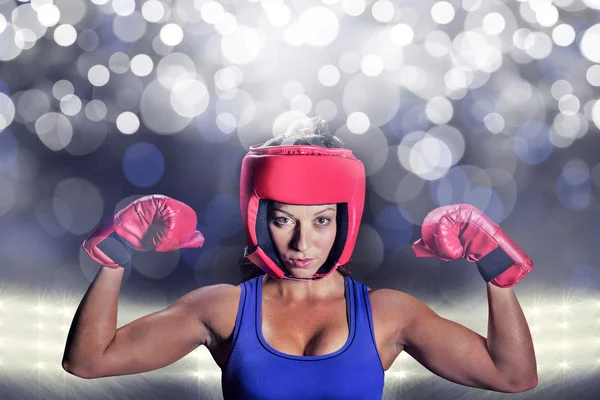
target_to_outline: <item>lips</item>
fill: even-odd
[[[306,268],[310,266],[313,260],[314,259],[289,259],[288,262],[291,263],[294,267],[299,268]]]

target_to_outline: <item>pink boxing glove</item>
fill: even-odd
[[[182,248],[197,247],[202,247],[204,240],[202,233],[196,230],[197,219],[196,214],[188,205],[163,195],[149,195],[136,200],[121,210],[83,242],[83,248],[91,258],[102,265],[110,268],[127,267],[131,265],[131,257],[134,252],[154,250],[158,252],[167,252]]]
[[[427,215],[422,226],[422,238],[413,243],[413,251],[417,257],[433,257],[447,261],[459,258],[465,258],[469,261],[477,263],[478,269],[485,281],[500,287],[511,287],[515,285],[527,274],[533,269],[533,262],[494,222],[476,207],[466,204],[457,204],[436,208]]]

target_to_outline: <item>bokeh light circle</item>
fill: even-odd
[[[454,19],[455,13],[454,7],[449,3],[445,1],[439,1],[433,5],[431,11],[431,15],[434,21],[439,24],[448,24]]]
[[[60,101],[65,96],[74,94],[74,87],[72,83],[70,81],[66,80],[59,80],[53,85],[52,92],[55,98]]]
[[[448,122],[452,119],[453,113],[453,108],[452,104],[449,100],[444,97],[434,97],[427,102],[426,110],[426,114],[428,118],[432,123],[439,124],[444,124]]]
[[[55,25],[59,22],[60,18],[60,11],[54,4],[48,3],[40,6],[38,10],[37,9],[38,14],[37,16],[39,21],[43,26],[47,27],[51,27]]]
[[[55,188],[53,198],[53,206],[56,217],[60,224],[69,232],[76,235],[81,235],[90,232],[99,223],[102,216],[104,203],[103,198],[101,194],[94,184],[88,181],[80,178],[67,178],[58,183]]]
[[[335,85],[339,82],[340,78],[340,73],[338,69],[333,65],[328,64],[320,68],[318,72],[318,76],[319,82],[325,86],[330,87]]]
[[[586,72],[586,76],[587,82],[591,85],[596,87],[600,87],[600,65],[593,65],[588,68]]]
[[[28,123],[35,122],[40,117],[50,111],[51,107],[51,101],[46,92],[39,89],[32,89],[21,92],[18,92],[13,95],[13,100],[16,108],[15,121],[27,124],[28,127],[31,131],[31,125]]]
[[[70,116],[73,116],[79,113],[82,107],[82,103],[79,97],[75,95],[66,95],[61,99],[60,104],[60,108],[63,114]]]
[[[71,123],[65,115],[55,112],[51,112],[43,115],[36,120],[35,125],[35,130],[40,140],[50,149],[54,151],[58,151],[64,149],[71,141],[73,134],[73,128]]]
[[[393,43],[400,46],[406,46],[413,42],[414,36],[414,32],[411,26],[405,23],[401,23],[392,27],[389,33]]]
[[[169,134],[177,133],[183,129],[191,122],[191,118],[185,117],[175,111],[171,103],[171,92],[166,89],[157,81],[153,81],[146,86],[142,95],[140,107],[141,113],[141,118],[145,126],[151,129],[156,133]],[[181,107],[185,109],[185,104]]]
[[[407,170],[426,180],[435,180],[440,178],[445,175],[449,168],[454,164],[456,155],[448,144],[440,138],[434,135],[424,132],[416,131],[404,136],[398,148],[397,156],[402,166]],[[462,156],[461,148],[457,153]]]
[[[370,126],[370,122],[368,116],[361,112],[354,112],[349,115],[346,122],[348,128],[352,133],[360,135],[368,131]]]
[[[592,119],[597,128],[600,129],[600,99],[599,99],[595,101],[591,114],[592,114]]]
[[[163,43],[167,45],[172,47],[176,46],[182,42],[184,35],[182,28],[178,25],[174,23],[169,23],[162,27],[160,31],[160,38]]]
[[[394,17],[396,9],[394,5],[391,1],[387,0],[377,0],[373,5],[371,9],[372,14],[375,20],[385,23],[390,22]]]
[[[15,107],[11,98],[5,94],[0,92],[0,131],[8,127],[12,122],[15,116]]]
[[[141,39],[147,31],[147,23],[139,11],[135,11],[125,16],[117,16],[113,21],[113,31],[120,40],[125,43],[133,43]]]
[[[555,27],[552,32],[552,38],[554,42],[559,46],[567,46],[571,44],[575,40],[576,34],[575,30],[571,25],[567,24],[560,24]]]
[[[98,121],[102,120],[106,117],[107,113],[107,108],[104,102],[100,100],[92,100],[86,104],[85,109],[85,113],[86,117],[92,121]]]
[[[9,61],[14,59],[21,54],[23,48],[18,45],[16,39],[15,41],[16,33],[15,29],[12,24],[8,23],[3,30],[0,30],[0,46],[1,44],[0,59],[2,61]]]
[[[133,134],[138,130],[140,126],[140,122],[136,114],[129,112],[125,112],[120,114],[117,118],[116,123],[117,128],[124,134]]]
[[[260,50],[261,50],[265,43],[261,35],[254,29],[247,26],[239,25],[231,33],[224,35],[221,40],[221,50],[224,57],[232,63],[241,65],[250,63],[256,59]]]
[[[145,142],[137,142],[129,147],[125,152],[122,162],[123,171],[128,181],[134,186],[142,188],[147,188],[156,184],[163,176],[165,168],[165,162],[161,151],[153,144]]]
[[[202,82],[192,79],[184,79],[177,82],[174,86],[170,96],[170,102],[172,107],[177,113],[183,117],[193,118],[199,115],[205,111],[210,100],[208,91],[206,87]]]
[[[328,46],[337,37],[339,30],[339,23],[338,18],[333,11],[328,8],[320,6],[316,6],[307,9],[301,13],[298,19],[298,28],[303,34],[303,42],[312,46]]]
[[[122,74],[128,71],[131,60],[127,54],[122,52],[115,52],[110,56],[108,64],[110,69],[114,72],[118,74]]]
[[[591,61],[596,63],[600,63],[600,46],[597,44],[600,43],[600,24],[596,24],[586,30],[582,37],[580,42],[580,46],[581,54],[586,58]]]
[[[57,27],[54,31],[54,39],[57,44],[64,47],[67,47],[71,45],[76,42],[77,36],[77,32],[73,26],[68,24],[64,24]]]
[[[156,0],[149,0],[142,5],[141,10],[142,15],[146,21],[153,23],[157,23],[161,21],[165,14],[165,6],[160,1]]]
[[[88,74],[88,79],[92,85],[97,86],[103,86],[107,84],[110,78],[110,72],[105,66],[101,65],[96,65],[89,69]]]
[[[136,5],[134,0],[116,0],[112,1],[112,7],[115,13],[119,16],[126,16],[131,14],[134,12]]]
[[[74,134],[71,140],[65,149],[70,155],[79,156],[89,154],[94,152],[100,148],[106,139],[108,131],[108,124],[105,120],[97,121],[86,120],[79,115],[76,117],[78,129]]]
[[[487,34],[492,35],[497,35],[501,33],[504,29],[506,25],[506,22],[504,18],[501,13],[495,12],[491,12],[484,17],[482,21],[482,25],[483,29]]]
[[[136,75],[141,77],[148,76],[152,71],[154,65],[152,59],[148,55],[144,54],[137,54],[131,59],[130,64],[131,71]]]
[[[188,79],[196,79],[197,75],[195,65],[191,58],[187,55],[182,53],[171,53],[160,60],[157,66],[156,74],[159,82],[167,89],[172,90],[178,82]]]
[[[384,68],[383,60],[379,55],[375,54],[368,54],[362,58],[361,63],[361,71],[367,76],[375,76],[380,75]]]
[[[211,0],[204,3],[200,8],[201,16],[204,21],[209,24],[217,24],[223,17],[225,13],[225,9],[221,4],[216,1]]]

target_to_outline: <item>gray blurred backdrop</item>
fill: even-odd
[[[185,0],[0,0],[0,398],[105,399],[221,398],[220,370],[203,348],[168,367],[140,375],[89,380],[69,376],[59,365],[73,311],[99,268],[81,250],[81,241],[116,211],[139,196],[158,192],[190,204],[207,239],[204,248],[163,254],[138,253],[121,289],[119,325],[160,309],[196,287],[224,282],[239,284],[238,260],[245,244],[239,209],[239,168],[247,148],[279,134],[295,119],[318,115],[366,163],[367,201],[352,266],[355,278],[375,288],[389,287],[415,295],[439,313],[485,336],[487,331],[486,288],[474,265],[463,260],[447,263],[414,257],[409,245],[419,237],[423,216],[441,204],[468,203],[477,206],[498,223],[534,259],[536,269],[515,287],[534,336],[540,381],[536,389],[510,398],[537,399],[591,399],[600,397],[600,264],[598,260],[600,161],[600,0],[260,0],[235,1]],[[434,375],[403,353],[386,375],[385,399],[501,399],[509,396],[460,386]]]

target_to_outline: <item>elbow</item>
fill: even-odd
[[[537,372],[528,384],[529,383],[522,391],[526,391],[531,390],[537,387],[538,383],[538,377]]]
[[[98,378],[103,376],[98,373],[91,368],[83,366],[78,365],[74,365],[70,363],[66,360],[62,360],[62,368],[68,373],[77,377],[85,379],[93,379]]]
[[[517,383],[513,383],[510,387],[510,388],[509,392],[514,393],[520,393],[531,390],[537,387],[538,383],[538,379],[537,372],[532,379]]]

